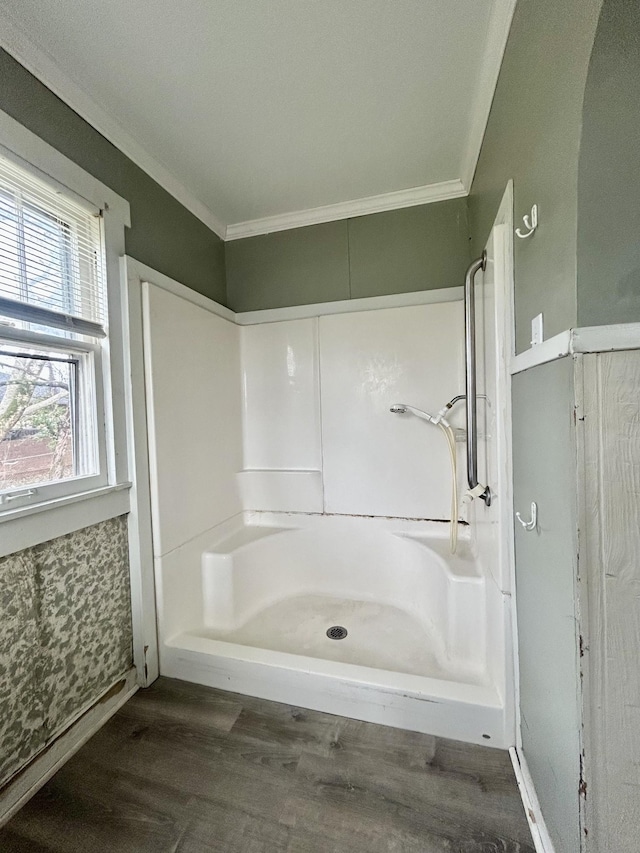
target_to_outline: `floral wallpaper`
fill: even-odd
[[[126,517],[122,516],[0,559],[0,783],[8,779],[66,726],[73,716],[84,709],[132,665],[132,638]]]
[[[40,644],[37,623],[35,584],[35,576],[32,570],[30,550],[0,559],[0,781],[27,761],[43,744],[42,730],[43,718],[43,698],[37,684],[37,676]]]

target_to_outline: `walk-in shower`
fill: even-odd
[[[505,651],[508,627],[496,553],[494,509],[480,500],[457,501],[467,490],[457,456],[464,453],[467,433],[462,404],[470,393],[494,397],[484,318],[478,325],[478,383],[459,395],[465,376],[463,303],[457,290],[416,295],[414,305],[396,307],[349,304],[343,314],[321,309],[298,318],[252,315],[250,325],[151,284],[144,285],[145,350],[161,671],[166,675],[363,719],[469,741],[504,746],[509,743]],[[481,406],[475,471],[488,471],[491,406]],[[202,376],[186,374],[174,353],[189,346],[192,364],[203,366]],[[477,304],[484,312],[488,305],[485,274]],[[454,533],[452,554],[448,526]]]

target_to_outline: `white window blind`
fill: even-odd
[[[51,327],[96,337],[105,337],[106,315],[105,279],[99,211],[91,211],[45,182],[32,175],[5,157],[0,156],[0,316],[40,326]]]

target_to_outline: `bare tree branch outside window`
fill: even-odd
[[[74,467],[71,422],[71,373],[74,365],[67,360],[3,352],[0,356],[0,488],[16,487],[29,483],[57,480],[73,475]]]

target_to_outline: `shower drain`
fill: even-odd
[[[326,632],[327,637],[334,640],[341,640],[345,638],[348,634],[347,629],[341,626],[336,625],[329,628]]]

